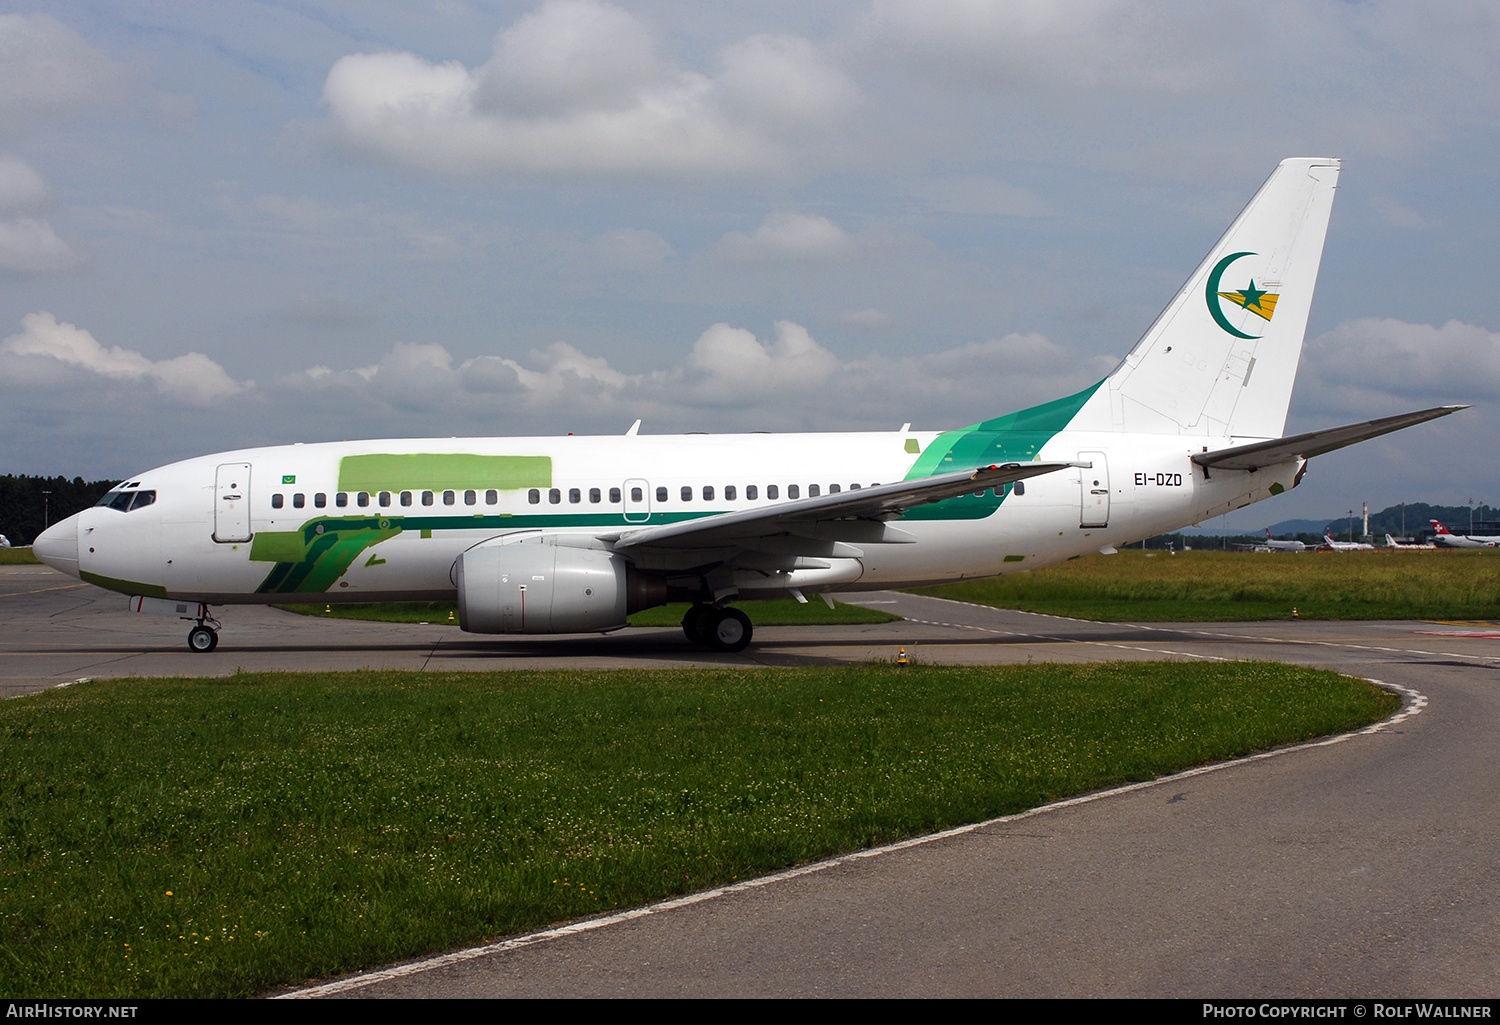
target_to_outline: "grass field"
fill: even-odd
[[[32,564],[41,565],[40,560],[36,558],[30,546],[24,547],[0,548],[0,565],[13,565]]]
[[[785,670],[460,674],[246,674],[211,680],[125,680],[91,683],[0,703],[0,992],[10,998],[239,996],[678,894],[845,851],[1024,809],[1053,799],[1358,726],[1388,715],[1398,702],[1367,684],[1323,672],[1272,664],[1126,663],[1002,668],[856,667]]]
[[[1440,551],[1274,554],[1192,551],[1174,555],[1125,550],[1111,556],[1091,556],[1035,571],[923,589],[919,593],[1027,611],[1106,621],[1247,621],[1291,618],[1293,608],[1304,619],[1500,619],[1500,552]]]
[[[801,604],[792,599],[766,601],[750,601],[737,606],[748,614],[754,626],[815,625],[833,625],[889,622],[901,618],[887,613],[839,603],[832,611],[819,598]],[[339,605],[288,605],[277,607],[302,614],[373,621],[442,624],[457,621],[454,602],[406,602],[394,603]],[[688,606],[684,604],[672,604],[642,611],[629,617],[630,626],[679,626]]]

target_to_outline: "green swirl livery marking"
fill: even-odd
[[[979,423],[957,431],[945,432],[932,442],[912,466],[905,479],[910,480],[984,466],[1035,460],[1043,446],[1068,425],[1084,405],[1105,382],[1100,381],[1079,393]],[[1004,502],[1008,489],[1002,495],[989,490],[982,495],[966,495],[908,510],[902,518],[906,520],[929,520],[980,519],[990,515]]]

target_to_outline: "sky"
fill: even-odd
[[[1315,460],[1301,488],[1223,521],[1242,528],[1406,501],[1500,503],[1500,320],[1495,313],[1500,207],[1492,177],[1500,144],[1500,9],[1491,2],[882,0],[714,5],[653,0],[219,2],[20,2],[0,13],[0,472],[120,477],[188,456],[254,445],[374,437],[622,433],[639,417],[643,433],[954,428],[1066,394],[1099,380],[1128,351],[1280,159],[1304,154],[1345,160],[1287,429],[1291,433],[1451,402],[1472,410]]]

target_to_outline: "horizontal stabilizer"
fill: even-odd
[[[1298,458],[1307,459],[1420,423],[1439,418],[1469,407],[1465,405],[1447,405],[1304,434],[1291,437],[1237,446],[1191,456],[1193,462],[1206,468],[1252,471]]]
[[[829,521],[882,521],[895,518],[911,508],[993,488],[1070,467],[1090,465],[1071,462],[1027,462],[985,467],[794,501],[769,504],[760,507],[600,537],[615,544],[615,548],[644,547],[698,548],[730,545],[744,540],[791,532],[811,524]],[[867,543],[873,539],[861,536],[850,540]]]

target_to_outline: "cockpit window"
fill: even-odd
[[[116,490],[106,494],[97,502],[95,506],[108,507],[123,512],[146,507],[154,503],[156,499],[156,492],[152,490],[135,492],[124,490]]]

